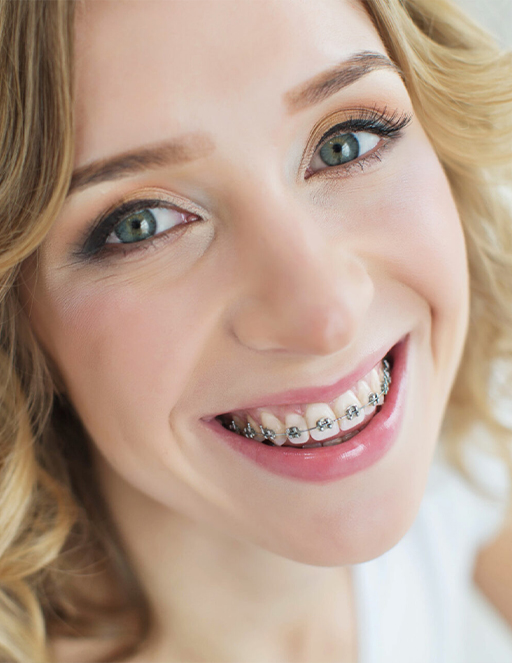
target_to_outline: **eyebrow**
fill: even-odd
[[[205,157],[212,153],[215,147],[210,135],[202,132],[192,132],[178,138],[95,161],[77,169],[73,173],[67,195],[99,183],[118,179],[153,168],[177,166]],[[302,83],[286,93],[283,98],[287,113],[291,115],[317,104],[344,88],[348,87],[369,73],[381,69],[389,69],[403,78],[402,70],[386,56],[377,52],[363,51],[354,54],[348,59]]]
[[[381,53],[368,51],[362,51],[353,55],[348,59],[330,69],[315,76],[311,79],[291,90],[284,95],[284,101],[290,115],[312,106],[322,101],[338,91],[351,85],[374,70],[385,69],[390,70],[404,78],[400,68],[387,57]]]
[[[149,169],[154,168],[184,164],[208,155],[214,150],[214,145],[210,135],[200,132],[195,132],[180,137],[171,141],[166,141],[158,144],[119,154],[110,158],[97,160],[74,171],[68,191],[68,196],[76,191],[98,183],[117,179]]]

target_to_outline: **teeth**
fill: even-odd
[[[376,407],[382,405],[391,383],[390,366],[388,361],[384,360],[373,369],[350,390],[346,392],[330,403],[315,403],[307,405],[279,406],[270,411],[260,408],[247,412],[233,413],[224,425],[231,430],[254,440],[280,446],[287,443],[308,448],[315,446],[328,446],[340,443],[340,432],[355,431],[342,437],[343,441],[357,434],[355,429],[359,427],[375,413]]]
[[[377,369],[373,368],[369,375],[369,385],[373,393],[380,394],[382,386],[382,380],[379,376]],[[378,405],[382,405],[384,401],[384,396],[380,395],[378,399]]]
[[[356,395],[361,403],[367,403],[364,408],[365,417],[373,413],[376,407],[377,406],[369,404],[371,401],[372,390],[366,380],[359,380],[357,387],[357,391]],[[379,390],[376,394],[380,392],[380,388]]]
[[[229,429],[237,433],[242,434],[243,430],[245,426],[245,423],[241,417],[237,415],[232,415],[231,420],[231,424],[229,425]]]
[[[251,439],[255,439],[257,434],[257,431],[253,425],[249,422],[248,422],[244,428],[243,431],[243,435],[248,438]]]
[[[340,396],[335,402],[333,408],[337,417],[347,416],[341,420],[341,430],[344,431],[349,430],[363,423],[365,416],[361,401],[356,396],[351,389]]]
[[[265,439],[265,437],[262,433],[259,425],[254,418],[249,415],[248,414],[247,419],[253,429],[254,429],[255,433],[254,439],[261,442]]]
[[[305,429],[309,428],[304,417],[295,413],[286,414],[285,422],[287,433],[287,438],[290,443],[298,445],[304,444],[309,441],[309,432]],[[304,431],[297,437],[294,436],[294,432],[295,428],[299,431]]]
[[[385,368],[383,372],[383,376],[382,389],[384,396],[388,394],[390,385],[391,383],[391,377],[390,373],[389,362],[385,361]]]
[[[325,447],[331,446],[334,446],[338,444],[340,444],[340,438],[325,442],[321,445]]]
[[[285,425],[276,417],[272,414],[268,412],[261,412],[261,426],[265,429],[272,431],[277,435],[272,441],[275,445],[282,446],[286,442]],[[282,434],[282,436],[278,435]]]
[[[313,440],[321,441],[332,437],[340,432],[339,424],[336,420],[337,416],[327,404],[323,403],[315,403],[307,406],[305,413],[307,428],[315,428],[309,432]]]

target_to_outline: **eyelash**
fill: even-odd
[[[200,218],[197,214],[183,210],[171,203],[167,204],[161,199],[138,199],[122,204],[112,212],[102,216],[92,224],[93,230],[89,231],[74,257],[84,260],[101,260],[105,258],[128,256],[157,246],[162,242],[169,240],[187,225],[189,221],[177,225],[150,238],[138,242],[117,244],[116,248],[107,245],[106,241],[119,223],[133,214],[147,209],[164,208],[182,213],[187,217],[194,217],[194,222]],[[385,143],[360,157],[340,165],[332,166],[327,165],[323,169],[312,173],[306,168],[307,179],[325,176],[325,171],[332,173],[332,177],[350,176],[354,167],[362,170],[374,159],[380,160],[379,152],[391,141],[400,137],[412,118],[411,114],[395,111],[390,114],[386,108],[382,111],[367,108],[350,111],[354,114],[345,120],[330,127],[317,142],[310,155],[310,162],[326,141],[338,135],[363,132],[372,133],[385,139]]]
[[[336,136],[344,134],[353,134],[363,132],[374,134],[387,140],[384,145],[380,145],[361,157],[337,166],[327,166],[319,171],[310,173],[307,179],[314,177],[325,177],[327,172],[332,173],[331,177],[340,177],[342,172],[348,177],[355,166],[360,171],[376,158],[380,161],[379,154],[385,145],[401,137],[403,131],[410,123],[412,119],[412,114],[395,110],[390,114],[386,108],[382,110],[364,108],[351,111],[353,115],[342,122],[329,127],[317,142],[309,157],[310,162],[324,143]],[[306,173],[310,170],[308,166]]]

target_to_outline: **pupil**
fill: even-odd
[[[353,134],[347,134],[339,135],[326,142],[320,150],[320,157],[326,165],[333,166],[343,164],[356,159],[359,155],[360,149],[359,142]]]
[[[130,215],[115,228],[115,233],[122,243],[128,243],[140,241],[147,239],[155,234],[157,230],[157,224],[154,216],[149,209],[145,209]]]

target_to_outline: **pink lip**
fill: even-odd
[[[393,347],[388,344],[370,355],[352,372],[331,385],[318,387],[307,387],[259,397],[254,401],[240,405],[236,405],[222,413],[202,417],[202,421],[209,422],[216,416],[227,413],[270,406],[304,404],[322,402],[330,402],[347,390],[371,371]],[[405,337],[394,346],[397,347],[404,342]]]
[[[381,410],[374,416],[363,430],[350,440],[335,446],[304,449],[289,447],[272,447],[244,437],[225,429],[218,420],[201,421],[213,435],[213,440],[224,443],[257,465],[274,474],[314,483],[324,483],[337,480],[363,470],[377,462],[391,447],[396,439],[401,428],[406,400],[409,358],[409,338],[407,337],[393,349],[392,383]]]

